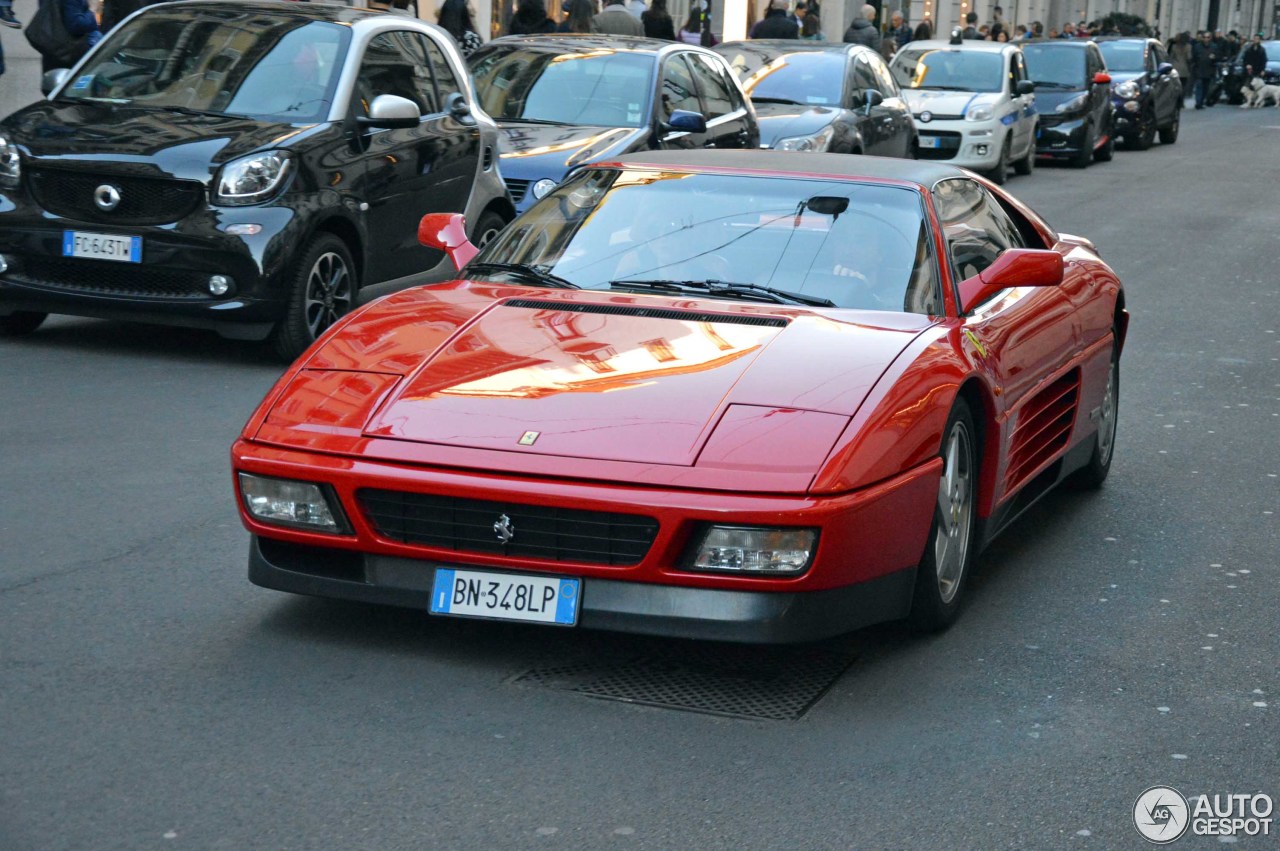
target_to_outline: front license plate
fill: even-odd
[[[937,148],[941,147],[941,139],[938,137],[919,137],[919,144],[921,148]]]
[[[133,263],[142,263],[142,236],[123,236],[74,231],[64,231],[62,256]]]
[[[571,626],[576,624],[580,586],[578,579],[438,568],[435,573],[431,609],[432,614],[566,625]]]

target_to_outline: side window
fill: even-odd
[[[705,57],[691,53],[688,58],[692,65],[693,71],[705,103],[705,117],[710,120],[726,115],[736,109],[729,87],[717,68]]]
[[[1159,45],[1153,45],[1154,59],[1156,66],[1167,61],[1167,58],[1163,46]]]
[[[874,75],[876,87],[885,98],[896,98],[901,96],[900,91],[890,72],[886,63],[878,57],[867,60]]]
[[[424,37],[427,48],[427,53],[435,78],[439,100],[442,110],[446,96],[455,93],[467,94],[465,87],[460,84],[444,53],[434,40]]]
[[[1151,44],[1148,42],[1145,52],[1145,66],[1147,70],[1153,72],[1156,68],[1154,51]]]
[[[669,57],[664,68],[660,93],[661,103],[661,117],[668,120],[675,110],[684,110],[701,113],[701,107],[692,75],[682,54]]]
[[[878,84],[874,74],[868,62],[860,57],[855,59],[850,68],[850,91],[851,103],[853,107],[861,107],[864,103],[864,94],[867,90],[878,88]]]
[[[959,280],[971,278],[986,268],[1006,249],[1024,247],[1024,242],[1017,226],[997,201],[977,183],[966,179],[949,179],[937,183],[931,192],[946,239],[954,270]]]
[[[406,98],[416,103],[421,113],[428,114],[438,111],[429,68],[421,51],[421,45],[415,41],[419,34],[406,31],[394,31],[380,34],[371,39],[365,51],[357,78],[355,108],[361,114],[367,115],[371,103],[377,96],[387,94]]]

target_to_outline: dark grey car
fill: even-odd
[[[760,126],[762,147],[784,150],[841,152],[896,157],[914,157],[917,133],[910,110],[883,59],[874,51],[861,45],[816,43],[798,40],[753,40],[722,43],[714,49],[730,63],[755,107]]]

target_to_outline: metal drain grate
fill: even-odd
[[[532,668],[514,678],[514,682],[570,691],[593,697],[731,717],[772,720],[796,720],[805,714],[855,660],[852,654],[813,649],[733,648],[682,648],[678,651],[653,653],[631,658],[603,658],[571,663],[549,664]]]

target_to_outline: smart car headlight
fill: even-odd
[[[723,571],[757,575],[798,575],[808,568],[816,549],[817,530],[810,528],[714,526],[707,527],[693,554],[691,569],[703,571]]]
[[[21,160],[18,147],[10,142],[4,137],[0,135],[0,185],[9,188],[15,188],[20,184],[21,166]]]
[[[813,134],[779,139],[775,146],[775,150],[819,152],[827,150],[834,135],[835,130],[833,126],[829,125]]]
[[[1119,97],[1127,100],[1137,98],[1140,93],[1140,87],[1136,81],[1131,80],[1116,85],[1113,89],[1114,94]]]
[[[548,178],[544,178],[537,181],[532,185],[531,190],[533,197],[540,200],[553,190],[557,184],[555,181]]]
[[[966,112],[965,119],[972,122],[988,121],[993,118],[994,112],[991,106],[978,104],[972,107]]]
[[[1055,112],[1060,113],[1065,113],[1078,111],[1083,109],[1088,105],[1089,95],[1085,93],[1061,103],[1055,108]]]
[[[348,528],[342,511],[321,486],[313,483],[268,477],[241,472],[237,475],[247,511],[257,520],[270,524],[330,533],[344,533]]]
[[[291,156],[282,150],[251,155],[230,161],[223,166],[217,177],[214,203],[225,205],[239,206],[261,203],[273,197],[282,186],[291,170]]]

